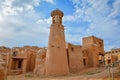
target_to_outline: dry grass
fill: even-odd
[[[116,73],[115,72],[115,77],[120,78],[120,71]]]

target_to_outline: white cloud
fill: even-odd
[[[80,2],[80,0],[72,0],[73,4],[79,4]]]
[[[18,13],[22,13],[24,11],[33,9],[34,6],[39,6],[40,2],[40,0],[23,0],[25,1],[21,0],[4,0],[6,1],[2,1],[0,2],[1,4],[1,10],[4,15],[17,15]]]
[[[112,6],[114,7],[111,9],[111,13],[109,14],[108,19],[115,18],[116,16],[120,16],[119,12],[120,14],[120,9],[119,4],[120,6],[120,0],[116,0],[113,4]]]
[[[43,1],[53,4],[55,4],[54,0],[43,0]]]
[[[52,20],[50,16],[48,19],[39,19],[37,22],[37,23],[42,24],[46,24],[46,22],[49,26],[50,25]]]
[[[76,17],[71,15],[68,15],[63,17],[63,21],[76,21]]]
[[[39,6],[41,2],[42,1],[44,1],[51,4],[55,4],[54,0],[5,0],[6,1],[2,0],[4,1],[0,1],[0,5],[2,5],[0,7],[2,14],[7,15],[18,15],[19,13],[23,13],[22,12],[31,10],[35,7]]]
[[[105,48],[106,50],[110,48],[111,47],[120,47],[118,44],[119,43],[120,45],[120,37],[116,37],[116,35],[118,35],[120,33],[119,28],[120,30],[119,24],[120,24],[119,20],[116,19],[117,16],[120,16],[120,9],[119,4],[120,6],[120,0],[115,0],[115,2],[110,6],[108,4],[109,0],[103,0],[105,1],[101,0],[72,0],[75,10],[76,11],[72,14],[74,15],[69,15],[65,16],[64,21],[70,21],[79,22],[81,21],[90,23],[88,27],[84,26],[82,27],[86,27],[86,29],[80,32],[82,33],[86,33],[82,35],[82,37],[86,36],[93,35],[97,36],[103,39],[104,39],[105,43]],[[72,32],[73,31],[79,30],[77,28],[73,28]],[[79,41],[76,37],[76,40],[74,41]],[[113,8],[111,8],[112,5]],[[80,29],[82,28],[80,27],[79,27]],[[68,34],[71,35],[73,34]],[[75,27],[74,25],[73,27]]]
[[[1,42],[0,45],[13,46],[19,46],[31,44],[41,45],[43,42],[46,45],[45,43],[47,43],[48,33],[48,28],[49,24],[48,23],[49,21],[47,19],[41,23],[35,23],[39,20],[43,20],[38,18],[40,17],[38,17],[34,15],[34,16],[30,16],[30,14],[32,15],[32,13],[28,13],[29,14],[28,16],[24,14],[24,15],[17,16],[11,17],[9,15],[9,19],[8,20],[8,16],[3,18],[5,19],[1,22],[3,23],[0,23],[0,33],[3,33],[1,34],[0,35]],[[39,43],[41,44],[37,44],[37,42]]]
[[[43,46],[47,45],[48,36],[48,32],[49,32],[48,28],[50,25],[51,18],[43,18],[43,16],[39,14],[36,12],[35,13],[34,7],[35,7],[39,6],[42,0],[2,0],[4,1],[0,1],[0,6],[1,4],[0,8],[1,12],[0,13],[0,33],[3,33],[1,34],[0,35],[0,45],[7,46],[16,46],[31,45],[29,44],[34,45],[38,45],[39,47],[39,45]],[[47,1],[48,2],[51,4],[51,2]]]

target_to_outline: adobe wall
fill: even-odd
[[[0,49],[0,53],[4,62],[5,62],[5,66],[6,66],[8,62],[7,58],[8,59],[10,51],[11,51],[11,49],[3,46],[1,46]]]
[[[118,60],[120,60],[120,53],[118,56]]]
[[[4,79],[5,77],[5,71],[4,70],[1,66],[1,63],[0,66],[0,80],[6,80]]]
[[[110,54],[105,54],[105,63],[106,65],[109,64],[116,62],[118,60],[118,56]]]
[[[45,75],[45,65],[46,53],[46,49],[44,48],[40,50],[38,54],[37,52],[35,63],[34,74],[41,75]]]
[[[89,46],[85,48],[84,46],[85,50],[86,48],[88,62],[88,67],[95,67],[99,65],[99,55],[98,48],[97,48],[94,46]]]
[[[12,74],[20,74],[26,72],[26,66],[27,62],[26,64],[27,59],[27,55],[28,54],[24,53],[24,49],[21,47],[15,47],[11,49],[11,52],[9,56],[9,72],[10,76]],[[20,65],[18,65],[20,60],[21,62],[22,60],[21,64],[21,68],[19,70],[18,66]]]
[[[4,67],[5,63],[2,58],[2,55],[0,53],[0,80],[5,80],[5,65]]]
[[[109,51],[105,52],[105,63],[108,64],[115,62],[118,60],[119,60],[120,50],[120,48],[115,48],[117,49],[112,49]]]
[[[82,40],[82,45],[85,46],[92,45],[96,45],[100,47],[100,49],[104,50],[104,44],[103,40],[94,36],[87,36],[89,37],[84,37]]]
[[[73,44],[68,43],[67,46],[67,50],[68,60],[69,68],[70,72],[80,72],[83,67],[84,67],[83,62],[82,50],[81,46],[71,45]]]
[[[22,47],[15,47],[11,49],[11,54],[9,56],[9,74],[19,74],[27,72],[32,72],[33,71],[35,67],[35,63],[36,55],[41,48],[39,48],[35,46],[26,46]]]
[[[118,56],[118,60],[120,60],[120,53]],[[119,71],[120,69],[120,62],[119,64]]]
[[[103,40],[96,37],[94,36],[85,37],[83,38],[83,45],[82,45],[83,49],[85,49],[87,53],[87,58],[88,58],[88,66],[90,66],[90,67],[96,67],[96,66],[100,66],[103,65],[102,60],[100,60],[100,58],[103,59],[103,58],[101,58],[102,57],[104,56],[104,44],[103,44]],[[100,56],[102,56],[100,57]]]
[[[88,62],[88,53],[86,49],[82,47],[82,55],[84,68],[89,67]]]

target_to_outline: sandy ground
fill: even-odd
[[[78,73],[70,73],[69,75],[65,76],[50,77],[46,76],[48,77],[44,76],[38,76],[31,73],[24,74],[20,75],[12,76],[8,76],[7,80],[111,80],[108,78],[109,74],[109,70],[104,68],[88,68],[90,69],[85,69],[82,71]],[[119,70],[116,68],[114,68],[114,72],[117,72]],[[115,80],[120,80],[120,78],[116,78]]]

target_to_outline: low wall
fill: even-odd
[[[4,80],[5,74],[4,75],[4,70],[0,70],[0,80]]]

